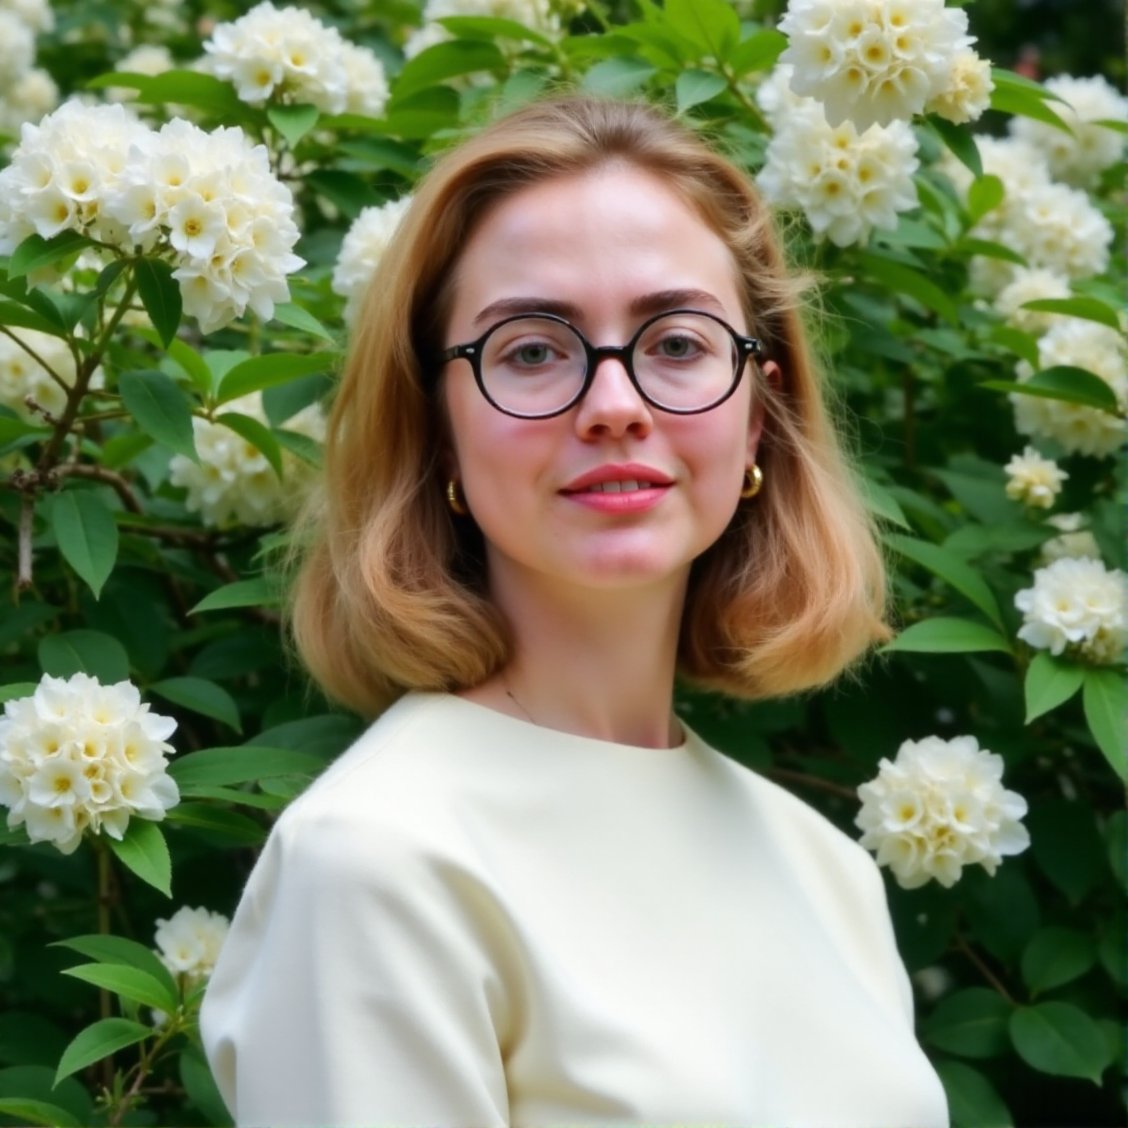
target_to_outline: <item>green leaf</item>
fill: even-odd
[[[170,1013],[180,1004],[178,995],[145,971],[132,967],[113,964],[91,963],[64,970],[64,974],[109,991],[131,1001]]]
[[[881,649],[885,651],[896,651],[926,653],[997,652],[1012,653],[1012,647],[1004,637],[991,627],[975,621],[951,617],[936,617],[910,625]]]
[[[136,941],[111,934],[87,934],[53,942],[50,946],[70,949],[102,964],[113,964],[139,969],[160,984],[164,991],[175,994],[177,989],[171,974],[152,949]]]
[[[993,174],[988,174],[976,178],[971,184],[968,190],[967,206],[971,224],[978,222],[985,214],[998,206],[1004,198],[1005,190],[1002,180]]]
[[[1088,296],[1075,296],[1062,299],[1041,299],[1024,302],[1021,308],[1039,312],[1058,313],[1099,323],[1120,333],[1120,323],[1117,309],[1097,298]]]
[[[27,682],[11,683],[0,687],[0,704],[33,695],[37,687],[37,683]]]
[[[493,43],[477,40],[453,40],[439,43],[427,48],[406,62],[395,82],[392,110],[409,96],[450,78],[483,71],[501,73],[506,67],[505,57]]]
[[[218,403],[224,403],[249,393],[286,382],[297,377],[323,372],[333,367],[338,359],[337,354],[326,351],[310,354],[298,354],[279,352],[254,357],[237,364],[227,372],[219,386]]]
[[[931,543],[897,534],[886,536],[886,543],[895,551],[932,572],[966,597],[1000,628],[1004,626],[1001,614],[995,597],[982,577],[971,567],[951,552]]]
[[[1014,1007],[995,991],[985,988],[974,987],[954,992],[943,999],[924,1023],[922,1033],[927,1041],[942,1049],[965,1057],[978,1058],[994,1057],[1004,1051],[1007,1045],[1007,1020]]]
[[[1128,689],[1123,674],[1109,669],[1090,669],[1084,672],[1083,700],[1084,714],[1094,739],[1113,770],[1121,780],[1128,781]]]
[[[77,254],[85,247],[90,245],[90,240],[69,229],[47,240],[35,234],[29,236],[16,247],[8,261],[7,272],[9,279],[17,279]]]
[[[945,1089],[953,1128],[1013,1128],[1014,1121],[1006,1105],[988,1080],[978,1071],[960,1062],[945,1060],[936,1063],[936,1070]]]
[[[1063,893],[1071,905],[1076,906],[1108,879],[1105,847],[1097,827],[1094,811],[1087,803],[1058,799],[1034,802],[1025,821],[1031,837],[1031,851],[1039,867],[1056,888]]]
[[[188,754],[175,759],[169,767],[169,773],[176,781],[182,792],[187,793],[198,787],[222,787],[290,774],[315,775],[324,767],[324,761],[320,758],[292,750],[253,746],[214,748]]]
[[[281,596],[276,581],[261,575],[252,579],[236,581],[215,589],[189,610],[189,614],[243,607],[276,606],[281,602]]]
[[[666,0],[664,8],[665,19],[678,34],[697,48],[699,55],[711,56],[719,62],[726,62],[730,54],[738,45],[741,32],[739,18],[731,5],[724,0]]]
[[[1034,337],[1027,333],[1009,326],[998,325],[991,328],[990,340],[1006,349],[1027,362],[1036,369],[1039,363],[1039,353],[1037,341]]]
[[[266,111],[268,120],[285,140],[290,148],[294,148],[305,135],[317,125],[321,112],[313,105],[296,104],[269,106]]]
[[[1016,1009],[1009,1020],[1010,1035],[1015,1048],[1022,1059],[1035,1070],[1052,1075],[1087,1079],[1099,1085],[1101,1076],[1108,1063],[1108,1047],[1100,1029],[1086,1013],[1072,1004],[1054,1001]]]
[[[155,1028],[122,1018],[107,1018],[94,1023],[83,1030],[73,1039],[64,1052],[58,1066],[55,1077],[55,1083],[123,1048],[155,1036]]]
[[[168,812],[166,822],[176,826],[181,826],[205,832],[209,841],[224,847],[232,844],[254,846],[260,845],[265,839],[267,831],[248,816],[224,806],[217,806],[205,803],[182,802]]]
[[[135,262],[135,276],[141,301],[163,345],[167,347],[176,334],[179,327],[183,309],[182,295],[178,283],[172,276],[172,267],[162,260],[151,258],[141,258]]]
[[[912,528],[901,506],[888,488],[868,477],[859,478],[858,483],[864,496],[866,505],[873,514],[905,529]]]
[[[1056,366],[1034,373],[1028,380],[1020,382],[998,381],[992,380],[982,382],[977,386],[1007,392],[1049,398],[1096,408],[1117,416],[1123,414],[1113,390],[1102,378],[1087,369],[1074,366]]]
[[[83,489],[65,490],[56,497],[51,507],[51,520],[58,546],[65,560],[87,584],[97,599],[116,562],[118,550],[118,532],[113,515],[95,491]]]
[[[907,295],[953,324],[959,324],[960,320],[958,309],[952,298],[938,285],[921,272],[894,260],[872,253],[863,253],[862,258],[865,272],[896,294]]]
[[[581,85],[584,91],[602,97],[624,97],[634,93],[656,73],[656,67],[636,56],[620,56],[602,61],[590,68],[584,76]]]
[[[127,409],[142,431],[163,445],[195,462],[199,461],[194,442],[191,400],[170,376],[157,370],[123,372],[119,377],[118,388]]]
[[[274,433],[280,445],[300,459],[315,468],[320,467],[322,460],[322,445],[308,435],[282,428],[278,428]]]
[[[107,837],[106,841],[114,853],[123,864],[144,881],[167,897],[171,897],[171,861],[166,841],[160,829],[154,822],[138,817],[132,817],[121,840]]]
[[[44,672],[56,677],[66,678],[77,672],[84,672],[96,677],[104,684],[114,684],[129,678],[129,658],[122,644],[112,636],[95,630],[77,629],[45,636],[39,641],[37,649],[38,661]]]
[[[1027,724],[1070,699],[1082,687],[1085,671],[1083,667],[1040,650],[1034,655],[1026,674],[1024,686],[1026,705],[1026,719]]]
[[[138,91],[136,101],[140,103],[154,104],[171,103],[198,108],[228,124],[255,121],[256,115],[238,96],[233,85],[210,75],[190,70],[171,70],[155,76],[113,74],[101,75],[88,84],[93,87],[118,86],[132,87]]]
[[[1013,249],[995,241],[979,238],[964,237],[958,240],[952,249],[954,254],[969,258],[975,255],[998,259],[1022,266],[1028,265],[1026,258]]]
[[[10,328],[25,328],[57,337],[65,337],[66,331],[63,327],[25,306],[9,301],[0,301],[0,324]]]
[[[1005,113],[1029,117],[1043,122],[1072,135],[1072,131],[1056,112],[1046,105],[1046,100],[1055,97],[1036,83],[1008,71],[993,67],[992,74],[994,85],[990,101],[990,108]]]
[[[265,456],[279,478],[283,477],[282,451],[277,439],[269,427],[252,417],[234,412],[227,412],[217,416],[216,421],[238,434]]]
[[[696,69],[689,69],[679,73],[675,86],[677,112],[680,114],[695,106],[711,100],[727,88],[727,82],[723,77],[715,73]]]
[[[982,161],[973,135],[968,129],[950,122],[936,114],[931,114],[926,117],[927,125],[934,131],[949,150],[977,177],[981,177],[983,173]]]
[[[228,691],[214,682],[199,677],[184,676],[165,679],[149,686],[149,691],[187,709],[220,721],[241,733],[241,723],[237,704]]]
[[[282,303],[274,307],[273,319],[279,322],[309,333],[329,342],[335,344],[337,338],[318,319],[301,306],[294,303]]]
[[[179,1065],[180,1077],[190,1104],[204,1116],[203,1123],[219,1125],[229,1123],[231,1119],[216,1085],[209,1067],[200,1050],[195,1045],[188,1045],[179,1053]]]
[[[755,71],[770,69],[787,46],[788,41],[785,35],[773,29],[757,30],[737,45],[735,49],[729,54],[728,63],[734,74],[738,78]]]
[[[15,1119],[22,1124],[57,1126],[61,1128],[80,1128],[81,1123],[69,1112],[51,1103],[28,1098],[0,1098],[0,1114]]]
[[[1072,982],[1090,970],[1097,962],[1097,949],[1094,940],[1086,934],[1067,928],[1052,926],[1041,929],[1033,938],[1022,953],[1021,964],[1023,977],[1032,995]]]

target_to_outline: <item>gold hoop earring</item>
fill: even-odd
[[[452,478],[448,480],[446,491],[446,497],[449,508],[455,514],[459,516],[464,516],[468,515],[469,511],[461,494],[457,479]]]
[[[745,470],[744,485],[740,493],[741,499],[748,500],[755,497],[762,489],[764,477],[758,464],[754,463]]]

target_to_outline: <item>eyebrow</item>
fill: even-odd
[[[521,314],[548,313],[573,321],[583,320],[582,309],[573,303],[549,298],[531,296],[500,299],[484,307],[474,318],[474,326],[484,326],[502,318]],[[677,309],[696,308],[710,308],[723,313],[725,308],[716,296],[705,290],[687,288],[657,291],[639,296],[630,302],[628,309],[632,316],[641,317]]]

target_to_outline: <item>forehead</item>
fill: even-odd
[[[686,200],[652,173],[624,163],[612,163],[578,175],[559,177],[519,189],[496,203],[475,226],[455,266],[451,322],[467,329],[483,306],[508,299],[540,296],[568,302],[590,312],[625,306],[647,291],[700,290],[715,294],[722,310],[735,318],[741,308],[735,260],[724,241]]]

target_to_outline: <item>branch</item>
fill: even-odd
[[[53,476],[60,477],[74,476],[99,481],[109,485],[115,490],[127,510],[136,514],[142,514],[142,508],[126,479],[116,472],[108,468],[96,465],[81,464],[72,462],[58,466],[51,472]]]
[[[978,954],[971,947],[963,935],[957,932],[955,939],[957,949],[968,958],[991,986],[1009,1003],[1014,1006],[1019,1005],[999,978],[995,975]]]
[[[71,390],[71,385],[65,382],[52,366],[41,357],[38,352],[10,330],[6,325],[0,325],[0,331],[14,342],[39,365],[43,368],[51,379],[69,394]]]
[[[25,494],[21,501],[18,530],[18,564],[16,584],[17,591],[23,591],[32,587],[32,554],[31,549],[34,509],[34,500],[32,494]]]
[[[857,802],[857,795],[855,791],[843,785],[811,775],[807,773],[773,766],[766,769],[766,774],[775,778],[832,794]]]

